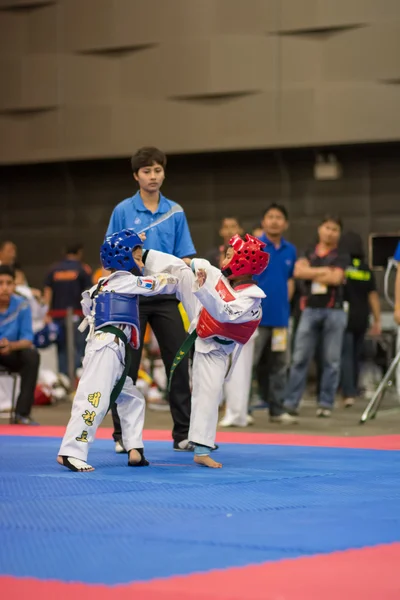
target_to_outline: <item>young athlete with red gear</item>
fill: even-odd
[[[242,346],[249,340],[260,323],[261,315],[261,301],[266,295],[253,281],[252,276],[262,273],[268,265],[270,255],[263,251],[265,244],[247,233],[244,240],[238,235],[231,238],[221,270],[214,267],[205,259],[192,259],[190,268],[181,260],[171,256],[150,250],[145,258],[145,273],[153,273],[163,270],[179,278],[177,295],[182,302],[191,322],[191,340],[183,346],[172,367],[171,374],[179,362],[179,358],[187,352],[190,341],[195,343],[192,377],[192,409],[189,435],[189,439],[195,446],[194,462],[213,468],[220,468],[222,464],[213,460],[209,455],[215,446],[219,402],[225,379],[233,369]]]

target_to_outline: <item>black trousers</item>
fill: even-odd
[[[17,415],[28,417],[30,413],[34,400],[34,393],[37,381],[40,359],[40,355],[36,349],[32,348],[13,352],[7,355],[0,355],[0,364],[11,371],[19,374],[21,378],[21,384],[19,397],[18,397],[15,411]]]
[[[141,297],[139,307],[140,319],[141,341],[139,350],[132,350],[132,361],[129,375],[135,384],[137,378],[141,357],[146,326],[149,322],[159,344],[162,359],[168,376],[176,354],[187,335],[183,325],[182,318],[178,308],[178,301],[172,296],[158,296],[158,297],[148,298]],[[172,436],[175,441],[179,442],[188,438],[191,404],[191,394],[189,380],[189,367],[187,356],[176,369],[172,382],[169,398],[170,407],[173,424]],[[111,407],[114,426],[113,438],[116,441],[121,439],[121,425],[115,404]]]

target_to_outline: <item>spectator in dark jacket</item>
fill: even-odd
[[[350,265],[345,269],[346,284],[344,290],[344,299],[348,306],[348,324],[344,335],[341,365],[341,388],[344,406],[349,407],[353,405],[355,398],[358,394],[358,388],[359,368],[364,339],[369,326],[369,319],[371,311],[373,316],[373,324],[370,332],[378,336],[381,332],[380,300],[376,288],[375,278],[366,261],[362,241],[360,235],[354,232],[348,232],[343,235],[339,246],[342,252],[350,257]]]

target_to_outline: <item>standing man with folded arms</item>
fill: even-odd
[[[196,254],[183,208],[178,204],[166,198],[159,191],[165,178],[166,156],[161,150],[153,147],[143,147],[136,152],[131,161],[134,180],[138,183],[139,189],[137,193],[118,204],[113,211],[107,231],[107,235],[131,227],[138,233],[146,232],[145,249],[153,249],[168,253],[180,258],[188,260]],[[133,352],[131,368],[129,375],[136,383],[143,345],[143,338],[148,322],[151,326],[160,347],[162,359],[168,376],[175,355],[186,338],[186,334],[176,297],[169,295],[160,295],[156,297],[140,297],[140,326],[142,338],[139,350]],[[171,414],[174,423],[172,433],[174,451],[193,451],[193,447],[188,441],[191,400],[188,360],[184,359],[178,367],[174,376],[169,398]],[[121,426],[117,412],[113,410],[115,448],[117,453],[125,452],[121,440]]]

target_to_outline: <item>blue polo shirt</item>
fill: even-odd
[[[292,278],[297,255],[295,246],[282,238],[279,249],[263,234],[259,239],[266,244],[265,251],[270,254],[270,260],[267,268],[261,275],[254,277],[260,287],[268,297],[262,300],[262,315],[261,326],[272,327],[288,327],[290,312],[290,305],[288,297],[288,280]]]
[[[394,259],[399,262],[400,262],[400,241],[397,247],[394,255]]]
[[[139,233],[145,230],[146,238],[143,249],[153,249],[174,255],[179,258],[196,255],[196,251],[192,241],[184,210],[180,205],[168,199],[161,194],[157,211],[153,213],[145,207],[139,191],[133,197],[126,199],[117,205],[112,213],[106,236],[130,227]]]
[[[16,295],[12,295],[8,309],[4,312],[0,312],[0,339],[5,338],[12,342],[16,341],[25,340],[33,341],[32,318],[31,309],[28,301],[24,298]]]

